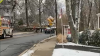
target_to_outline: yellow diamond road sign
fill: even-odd
[[[0,0],[0,3],[4,2],[2,1],[4,0]]]

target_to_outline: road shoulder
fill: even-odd
[[[23,54],[19,55],[20,56],[24,56],[22,55],[26,54],[26,56],[28,55],[31,56],[52,56],[52,54],[56,44],[56,36],[54,37],[54,36],[43,40],[37,44],[33,46],[33,47],[28,50],[31,50],[32,51],[33,49],[33,53],[29,54],[31,55],[25,53],[27,53],[31,52],[29,51],[28,51]]]

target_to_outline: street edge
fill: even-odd
[[[13,39],[18,38],[19,38],[19,36],[17,37],[14,38],[14,37],[10,38],[0,39],[0,41],[12,39],[13,38]],[[31,34],[32,35],[35,33],[31,32],[29,33],[23,33],[26,34]],[[28,35],[23,35],[23,37],[26,37]],[[12,35],[15,36],[17,35]],[[19,35],[21,35],[20,33]],[[32,33],[33,33],[33,34],[32,34]]]
[[[36,50],[35,50],[32,49],[35,47],[39,44],[44,42],[45,41],[53,38],[57,36],[55,35],[56,36],[52,36],[43,40],[38,43],[33,45],[30,49],[27,49],[18,56],[24,56],[24,54],[29,53],[31,49],[31,52],[33,50],[33,51],[34,52],[27,55],[31,56],[31,54],[35,53]]]

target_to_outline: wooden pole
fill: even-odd
[[[26,10],[26,21],[27,27],[29,27],[28,16],[28,9],[27,4],[27,0],[25,0],[25,4]]]
[[[55,0],[55,8],[56,20],[56,36],[58,34],[57,31],[58,33],[57,28],[57,1]]]
[[[42,27],[41,24],[41,0],[39,0],[39,18],[40,28]],[[41,30],[42,33],[42,29],[39,30]]]

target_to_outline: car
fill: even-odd
[[[54,29],[49,27],[44,30],[45,34],[48,33],[54,33]]]
[[[71,34],[68,34],[67,36],[67,40],[68,42],[72,42],[72,39]]]

